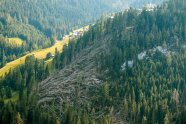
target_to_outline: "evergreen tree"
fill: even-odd
[[[169,124],[169,119],[167,114],[166,113],[164,120],[164,124]]]
[[[16,115],[14,124],[23,124],[23,121],[19,112],[16,114]]]

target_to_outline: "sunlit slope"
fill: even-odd
[[[69,41],[69,38],[65,38],[67,39],[62,40],[64,41],[58,42],[54,45],[52,47],[40,50],[32,52],[31,54],[34,54],[35,57],[39,59],[45,59],[48,52],[49,53],[50,52],[53,56],[55,53],[55,49],[57,49],[57,51],[62,52],[63,47],[66,43],[67,45]]]
[[[69,41],[69,38],[65,38],[63,41],[59,42],[56,43],[56,44],[49,48],[38,50],[39,51],[34,51],[14,61],[7,63],[5,67],[4,65],[4,67],[0,69],[0,77],[5,77],[3,76],[11,70],[19,66],[24,64],[25,62],[25,58],[30,55],[34,55],[37,59],[45,59],[48,52],[49,54],[49,52],[54,55],[55,53],[55,51],[56,47],[58,51],[61,52],[63,48],[63,47],[66,43],[67,45]]]
[[[5,42],[6,45],[11,45],[9,46],[17,47],[21,46],[24,42],[22,39],[18,38],[5,38],[5,40],[0,40],[0,42]]]
[[[8,43],[11,44],[18,46],[20,46],[24,43],[23,42],[20,38],[8,38]]]

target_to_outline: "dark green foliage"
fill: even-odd
[[[64,106],[64,113],[63,117],[59,119],[57,116],[58,112],[52,112],[46,107],[37,105],[37,95],[34,94],[37,88],[37,83],[47,77],[52,71],[49,66],[45,67],[42,60],[37,60],[32,56],[27,57],[25,66],[19,68],[7,75],[5,79],[0,82],[2,82],[0,99],[2,98],[0,105],[3,106],[0,112],[1,122],[11,124],[19,111],[25,123],[39,123],[44,124],[57,123],[57,120],[65,124],[74,123],[81,123],[85,124],[92,123],[98,123],[102,124],[113,123],[120,121],[128,123],[140,123],[144,124],[151,123],[172,123],[185,124],[185,114],[186,78],[186,71],[185,67],[186,63],[186,51],[183,46],[186,40],[186,28],[185,24],[186,16],[185,0],[171,0],[160,7],[155,10],[150,12],[145,10],[141,12],[137,10],[131,9],[122,13],[116,14],[114,19],[104,17],[91,27],[89,31],[85,33],[83,37],[71,41],[69,45],[64,47],[64,51],[60,54],[56,51],[56,55],[52,63],[55,69],[61,69],[65,67],[73,61],[83,49],[90,47],[106,39],[106,50],[105,50],[95,57],[97,66],[95,67],[99,73],[103,75],[103,86],[96,89],[90,89],[90,103],[82,106],[78,105],[79,95],[78,96],[79,88],[76,89],[77,95],[72,103],[67,103]],[[18,91],[19,91],[19,101],[13,105],[11,101],[5,104],[3,100],[6,98],[11,98],[12,93]],[[167,48],[171,53],[165,55],[161,52],[157,51],[152,54],[149,50],[158,46],[162,46]],[[148,58],[140,60],[138,58],[138,54],[144,51],[147,51]],[[132,68],[130,63],[126,63],[126,67],[122,70],[121,66],[126,62],[133,60]],[[97,117],[95,115],[101,111],[103,113]],[[17,89],[21,86],[21,90]]]
[[[2,61],[2,57],[0,57],[0,67],[4,66],[8,62],[12,61],[21,56],[27,52],[38,49],[49,47],[55,43],[54,39],[62,39],[63,36],[71,31],[75,28],[77,28],[83,25],[88,24],[93,22],[100,16],[104,13],[118,11],[122,10],[130,5],[134,5],[137,0],[124,0],[120,1],[116,0],[93,0],[95,1],[89,0],[72,0],[68,1],[64,0],[18,0],[14,1],[10,0],[1,0],[0,5],[0,33],[1,31],[0,41],[2,41],[4,37],[18,37],[25,41],[24,45],[18,48],[13,48],[12,46],[8,46],[8,47],[0,42],[0,51],[5,51],[5,55],[6,59]],[[141,6],[140,7],[149,1],[139,0],[142,2],[137,6]],[[154,3],[159,3],[163,0],[155,0]],[[119,2],[122,2],[124,6]]]
[[[94,21],[103,13],[108,12],[112,12],[120,10],[122,10],[132,4],[136,2],[136,0],[122,0],[120,1],[124,4],[123,5],[116,0],[93,0],[95,1],[89,0],[72,0],[68,1],[64,0],[36,0],[38,1],[32,0],[19,0],[15,1],[9,0],[1,0],[0,19],[0,27],[4,28],[8,27],[9,22],[14,23],[16,22],[18,24],[23,23],[26,28],[28,24],[29,25],[30,25],[39,31],[43,32],[46,36],[50,37],[53,35],[55,35],[61,38],[61,35],[65,34],[73,28],[77,26],[77,25],[80,26]],[[142,6],[146,0],[140,0],[141,3],[137,6]],[[155,0],[155,4],[159,1],[163,1],[161,0]],[[24,38],[26,36],[21,34],[19,35]],[[10,26],[10,28],[12,27],[16,28],[14,26]]]
[[[53,55],[49,52],[48,54],[47,52],[46,59],[46,60],[50,59],[52,56]]]
[[[185,11],[185,4],[184,0],[172,0],[159,7],[154,11],[149,12],[144,9],[141,13],[137,10],[131,9],[127,12],[116,14],[114,19],[104,18],[96,23],[84,36],[71,43],[66,47],[60,57],[56,57],[55,61],[60,60],[58,64],[62,68],[72,61],[72,58],[76,56],[82,50],[109,36],[111,39],[107,41],[107,52],[103,51],[97,59],[97,66],[99,71],[105,75],[104,78],[109,83],[104,83],[103,86],[98,93],[92,92],[96,99],[92,99],[92,108],[104,108],[105,106],[114,107],[116,112],[121,106],[123,109],[123,120],[132,123],[162,123],[177,122],[181,124],[185,122],[184,116],[184,112],[180,113],[185,105],[184,99],[186,82],[185,77],[186,75],[184,66],[186,63],[186,54],[184,46],[186,40],[185,33],[186,28],[185,23],[186,18]],[[149,58],[141,60],[138,59],[138,54],[144,51],[154,48],[158,46],[163,46],[173,53],[165,55],[157,50],[152,56],[150,52],[146,52]],[[121,67],[123,63],[130,60],[134,60],[133,67],[130,67],[130,64],[126,63],[126,69],[122,71]],[[105,116],[96,122],[102,120],[105,124],[106,113]],[[78,118],[78,122],[82,121]],[[102,110],[99,109],[95,111]]]
[[[50,71],[52,71],[48,67],[48,65],[45,69],[44,65],[44,61],[35,59],[34,55],[32,55],[27,57],[25,61],[25,65],[18,68],[13,71],[10,72],[1,83],[0,106],[1,107],[0,112],[1,117],[0,120],[1,123],[5,124],[14,123],[17,112],[20,112],[24,124],[25,123],[38,123],[41,119],[41,123],[46,124],[46,121],[48,124],[56,122],[53,120],[57,118],[52,116],[50,116],[50,118],[48,114],[42,113],[37,104],[37,97],[35,93],[37,89],[37,85],[36,82],[38,82],[42,80],[48,76]],[[10,99],[17,97],[12,94],[16,92],[17,94],[18,92],[18,100],[14,101]],[[5,105],[4,101],[5,99],[9,99],[7,103]],[[47,70],[47,72],[44,71]]]
[[[2,67],[6,65],[6,63],[14,60],[19,57],[23,56],[24,55],[29,51],[30,51],[41,48],[48,47],[53,44],[52,43],[53,41],[52,42],[51,40],[51,44],[49,39],[46,39],[43,35],[42,37],[37,39],[37,36],[34,36],[34,34],[33,33],[37,31],[33,31],[31,36],[29,36],[35,39],[29,39],[31,40],[25,39],[25,40],[23,44],[21,46],[17,45],[17,46],[15,45],[6,43],[7,40],[8,39],[0,35],[0,67]],[[40,33],[36,33],[35,35],[39,35],[39,34]],[[8,31],[9,33],[12,31]],[[14,28],[17,29],[19,28]],[[38,36],[38,38],[39,37],[41,36]],[[24,32],[26,32],[25,30]],[[16,35],[15,37],[17,37]],[[46,42],[43,42],[44,41]]]

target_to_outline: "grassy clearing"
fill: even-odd
[[[11,102],[15,103],[17,100],[18,102],[19,96],[17,92],[13,92],[12,95],[12,97],[8,99],[4,99],[4,103],[6,104],[11,101]]]
[[[22,39],[18,38],[6,38],[5,41],[2,41],[9,45],[11,45],[15,47],[21,46],[24,42]]]
[[[57,51],[62,52],[63,47],[66,43],[67,45],[69,41],[69,38],[65,38],[67,39],[62,40],[64,41],[58,42],[56,44],[49,48],[39,50],[31,53],[32,55],[33,53],[35,57],[39,59],[45,59],[48,52],[49,53],[50,52],[53,56],[55,53],[55,49],[57,49]]]
[[[32,54],[28,54],[28,55],[22,57],[18,59],[13,61],[6,64],[6,66],[4,66],[4,67],[0,69],[0,77],[4,77],[7,73],[9,73],[10,70],[12,70],[17,67],[23,64],[24,64],[26,56],[31,55]]]
[[[51,47],[49,48],[39,50],[31,52],[24,56],[18,59],[8,63],[4,67],[0,69],[0,78],[2,78],[12,70],[19,66],[23,65],[25,64],[25,60],[27,56],[32,55],[36,56],[35,57],[35,58],[40,59],[45,59],[47,54],[50,52],[53,55],[55,55],[55,49],[57,49],[57,51],[62,52],[63,48],[64,45],[69,43],[70,39],[70,38],[73,33],[72,32],[68,35],[69,36],[63,39],[63,40],[58,42]],[[21,39],[17,38],[8,38],[10,43],[14,43],[18,45],[22,45],[23,43],[23,41]],[[83,27],[79,29],[72,31],[75,32],[84,32],[88,31],[89,27],[90,26],[86,26],[84,27]],[[48,64],[52,62],[52,59],[50,59],[46,61],[45,64]]]
[[[63,47],[66,43],[67,45],[69,41],[69,38],[65,38],[67,39],[62,40],[64,41],[58,42],[56,44],[49,48],[39,50],[31,52],[32,53],[29,53],[26,55],[18,59],[8,63],[4,67],[0,69],[0,78],[2,78],[8,73],[10,72],[8,71],[15,69],[15,68],[24,64],[25,64],[25,60],[27,56],[32,55],[33,55],[38,59],[45,59],[47,54],[48,53],[50,52],[53,56],[55,53],[55,49],[56,49],[60,52],[62,52]]]

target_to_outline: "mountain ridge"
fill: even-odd
[[[90,118],[87,120],[100,123],[105,121],[111,123],[150,123],[154,122],[161,123],[168,121],[175,122],[181,121],[180,114],[175,112],[175,108],[179,105],[184,107],[185,103],[182,103],[185,90],[183,67],[185,60],[184,49],[181,45],[185,43],[185,28],[184,24],[185,16],[184,1],[181,0],[167,2],[153,11],[144,10],[139,14],[138,10],[130,9],[122,13],[116,14],[114,18],[107,18],[100,21],[90,28],[90,31],[81,38],[76,41],[72,42],[60,57],[61,62],[59,65],[61,70],[39,84],[39,102],[44,108],[44,110],[52,104],[55,106],[61,105],[63,112],[67,109],[67,113],[60,113],[59,107],[55,108],[54,109],[64,119],[71,122],[77,122],[79,116],[83,116],[82,122],[84,118]],[[86,82],[88,85],[92,78],[99,81],[98,85],[93,83],[94,89],[86,86]],[[139,54],[145,51],[146,49],[147,59],[140,59]],[[70,111],[72,120],[69,120],[62,115],[68,115]],[[90,68],[84,70],[88,65],[89,62],[95,64]],[[179,16],[183,18],[178,21],[171,19]],[[104,47],[95,53],[94,49]],[[84,58],[81,62],[75,61],[80,58]],[[74,67],[74,63],[77,67],[80,63],[80,70],[76,67]],[[85,50],[91,48],[94,48],[89,52]],[[91,69],[96,70],[97,76],[95,74]],[[181,29],[175,28],[175,24]],[[61,102],[57,99],[62,97]],[[125,69],[122,68],[125,62]],[[164,49],[169,47],[169,51]],[[172,8],[172,6],[177,6],[176,8]],[[170,78],[176,76],[176,79]],[[167,9],[163,9],[166,5]],[[176,55],[172,53],[176,51]],[[54,63],[58,60],[54,59]],[[97,113],[95,118],[94,113]],[[172,34],[174,38],[170,37]],[[180,60],[182,63],[178,64]],[[90,57],[90,60],[86,59]]]
[[[71,40],[68,45],[64,45],[62,53],[55,51],[55,57],[48,53],[46,59],[42,60],[37,59],[33,54],[25,58],[25,64],[15,69],[6,75],[4,79],[0,80],[0,106],[3,106],[0,110],[0,122],[7,124],[17,122],[47,124],[59,123],[70,124],[98,124],[107,124],[140,123],[144,124],[149,123],[162,123],[167,124],[172,123],[185,124],[186,107],[186,78],[185,68],[186,62],[186,51],[185,47],[186,41],[186,27],[185,23],[186,17],[186,6],[185,0],[170,0],[159,6],[147,6],[142,9],[134,9],[130,8],[123,12],[103,16],[94,24],[90,25],[90,29],[82,35]],[[71,0],[72,4],[78,4],[76,0]],[[78,35],[77,31],[71,34]],[[54,3],[59,0],[53,0]]]

